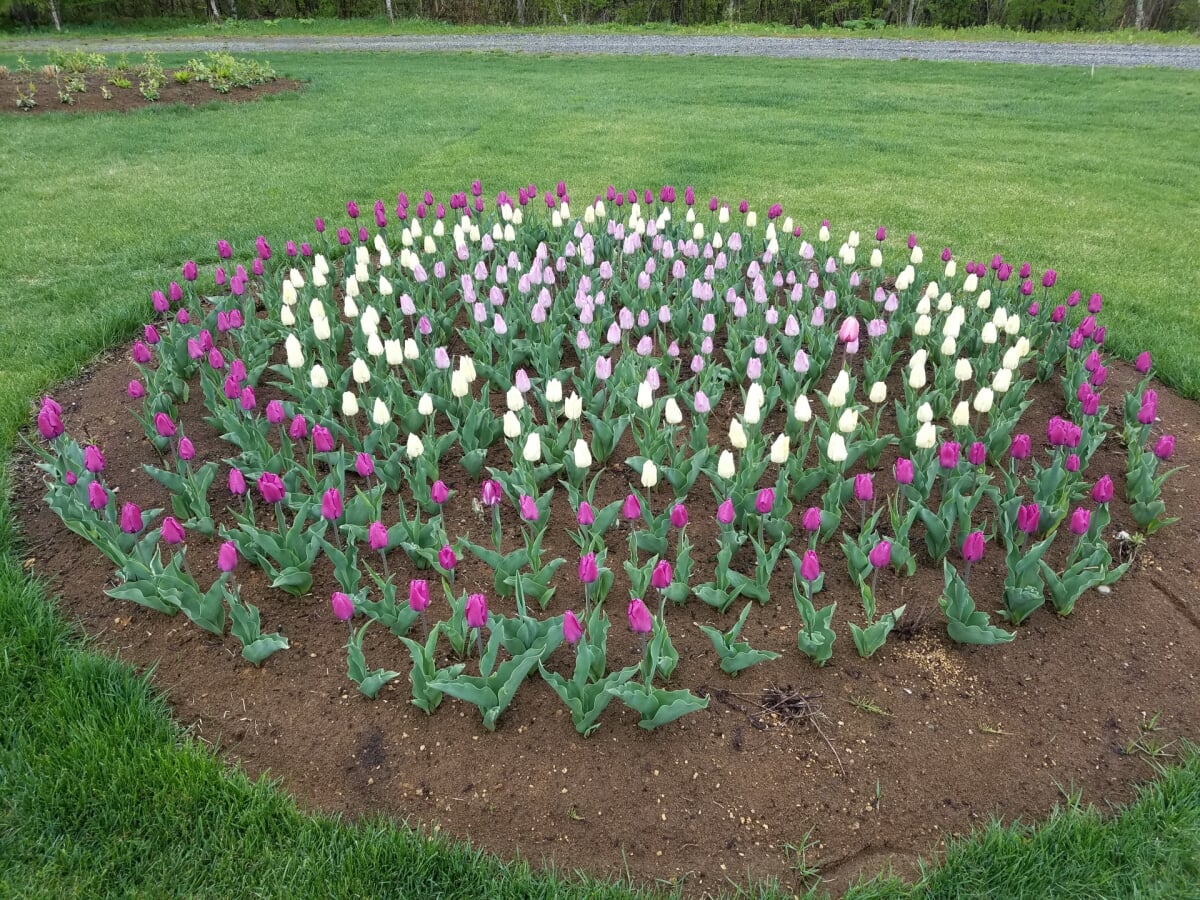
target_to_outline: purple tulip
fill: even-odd
[[[127,389],[127,394],[130,399],[140,399],[144,397],[146,392],[144,387],[139,380],[134,379],[129,382]]]
[[[1091,495],[1094,502],[1098,504],[1106,504],[1112,500],[1114,493],[1114,485],[1110,476],[1106,474],[1097,481],[1092,490]]]
[[[519,499],[519,511],[522,518],[529,522],[535,522],[539,520],[540,514],[535,500],[529,495],[521,495]]]
[[[897,484],[905,485],[912,483],[915,475],[914,465],[911,459],[901,457],[896,460],[894,467],[894,477]]]
[[[269,402],[266,407],[265,411],[266,417],[269,423],[275,425],[281,424],[285,419],[285,413],[282,403],[277,399]]]
[[[869,474],[863,473],[855,475],[854,486],[854,495],[855,499],[861,502],[866,502],[874,499],[873,488],[873,479]]]
[[[72,487],[76,485],[78,480],[78,477],[74,471],[67,471],[64,476],[64,480],[67,485]]]
[[[160,412],[154,416],[154,423],[157,434],[161,437],[167,438],[176,436],[176,426],[166,413]]]
[[[972,443],[968,451],[968,460],[969,464],[976,467],[983,465],[986,459],[986,446],[981,442],[977,441]]]
[[[364,452],[360,452],[356,454],[355,463],[355,469],[358,475],[363,478],[369,478],[375,473],[375,464],[372,456]]]
[[[1076,472],[1080,469],[1081,463],[1080,457],[1074,453],[1070,453],[1064,461],[1064,466],[1067,471],[1072,473]]]
[[[634,520],[640,518],[642,514],[641,504],[639,499],[636,494],[630,493],[624,500],[621,511],[625,519]]]
[[[775,492],[773,488],[764,488],[759,491],[756,497],[755,506],[756,510],[759,515],[767,515],[772,511],[775,504]]]
[[[944,469],[954,469],[958,465],[961,453],[961,447],[959,443],[954,441],[947,441],[942,444],[939,449],[939,464]]]
[[[135,534],[141,530],[142,526],[142,513],[140,508],[134,503],[127,502],[123,504],[119,519],[119,524],[122,531],[127,534]]]
[[[1031,444],[1031,437],[1027,434],[1022,433],[1013,436],[1010,446],[1010,456],[1015,460],[1023,460],[1029,458],[1032,449]]]
[[[563,636],[569,645],[573,645],[579,641],[583,633],[583,628],[576,614],[573,611],[569,610],[564,613],[563,626]]]
[[[674,528],[681,529],[687,525],[689,520],[687,508],[683,503],[677,503],[672,508],[670,512],[670,522]]]
[[[1018,530],[1025,534],[1030,535],[1036,533],[1039,527],[1041,513],[1040,506],[1036,503],[1022,504],[1018,509],[1017,514],[1017,526]]]
[[[822,517],[821,509],[814,506],[807,508],[802,518],[802,527],[809,532],[815,532],[819,531],[821,527]]]
[[[217,563],[218,569],[222,572],[230,573],[236,568],[238,561],[238,555],[236,546],[233,541],[225,541],[220,547],[218,552]]]
[[[331,487],[324,493],[321,503],[321,511],[322,517],[328,520],[336,520],[342,517],[344,509],[339,488]]]
[[[1077,507],[1072,513],[1069,522],[1069,526],[1072,533],[1079,536],[1085,535],[1089,531],[1090,523],[1091,511],[1082,507]]]
[[[105,508],[108,504],[109,496],[107,491],[99,481],[91,481],[88,486],[88,491],[89,504],[92,509],[98,511]]]
[[[468,596],[465,615],[468,627],[473,628],[482,628],[487,623],[487,601],[485,595],[481,593],[474,593]]]
[[[577,514],[577,524],[585,527],[594,524],[594,511],[590,504],[586,501],[582,501]]]
[[[973,563],[978,561],[983,558],[985,547],[985,540],[982,531],[977,530],[970,533],[963,542],[962,549],[962,554],[965,561],[969,563]]]
[[[264,501],[268,503],[277,503],[282,501],[287,493],[282,480],[277,474],[266,472],[260,475],[257,482],[258,489]]]
[[[388,531],[383,522],[378,520],[371,523],[368,529],[368,542],[371,549],[377,551],[382,551],[386,549],[389,542]]]
[[[645,635],[653,632],[653,618],[641,598],[633,598],[627,606],[627,616],[631,630],[636,633]]]
[[[1148,351],[1144,351],[1137,356],[1135,363],[1135,370],[1140,374],[1148,374],[1152,365],[1151,355]]]
[[[183,299],[183,293],[182,289],[177,282],[173,281],[169,283],[168,292],[168,296],[172,302],[177,303]]]
[[[447,544],[440,549],[438,555],[438,562],[442,569],[448,572],[452,572],[457,565],[458,559],[456,554],[451,546]]]
[[[578,576],[581,583],[588,585],[596,582],[598,578],[598,568],[595,553],[590,552],[581,557],[578,569]]]
[[[488,479],[483,482],[481,486],[481,501],[484,506],[489,507],[496,507],[500,502],[502,494],[502,489],[500,483],[493,479]]]
[[[816,581],[821,575],[821,569],[819,559],[817,553],[813,550],[806,550],[802,559],[800,573],[801,578],[807,582],[811,583]]]
[[[161,535],[164,541],[169,545],[176,545],[184,541],[186,536],[183,526],[173,516],[168,516],[163,521],[161,528]]]
[[[334,448],[334,444],[331,432],[323,426],[319,425],[315,425],[312,430],[312,437],[313,449],[317,452],[332,452]]]
[[[1053,269],[1049,269],[1044,272],[1042,279],[1042,286],[1047,289],[1053,287],[1057,278],[1057,272]]]
[[[890,542],[885,539],[879,541],[871,550],[868,554],[868,560],[875,569],[887,567],[891,561],[892,547]]]
[[[289,427],[289,438],[294,441],[298,441],[304,439],[308,435],[307,421],[303,415],[296,415],[292,420]]]
[[[90,445],[85,448],[84,457],[84,465],[86,470],[94,474],[104,471],[106,462],[103,453],[95,445]]]
[[[722,525],[727,526],[733,522],[735,517],[734,505],[731,498],[727,498],[720,504],[716,515],[717,519]]]
[[[413,611],[422,612],[427,609],[430,604],[430,595],[429,586],[427,580],[421,579],[410,580],[408,602],[410,607]]]
[[[231,493],[237,495],[244,495],[247,490],[246,482],[243,473],[237,468],[231,468],[228,477],[228,487]]]
[[[658,590],[664,590],[670,586],[673,578],[673,573],[671,565],[666,559],[659,561],[653,569],[650,582],[652,587]]]
[[[331,597],[331,606],[334,616],[339,621],[346,622],[354,615],[355,609],[353,600],[346,594],[342,592],[334,592]]]
[[[1155,445],[1153,450],[1154,454],[1159,460],[1166,461],[1173,456],[1175,448],[1175,436],[1168,434],[1159,438]]]
[[[249,411],[254,409],[256,405],[256,400],[255,393],[252,387],[248,386],[241,391],[240,400],[241,408],[245,411]]]
[[[431,498],[433,502],[440,506],[447,502],[449,495],[449,490],[447,486],[443,481],[439,479],[432,484],[431,489]]]

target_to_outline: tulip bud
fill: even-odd
[[[518,438],[521,433],[521,425],[520,420],[510,408],[504,415],[502,420],[505,437],[511,440]]]
[[[735,517],[735,511],[732,499],[727,498],[718,506],[717,516],[718,522],[726,526],[732,523]]]
[[[1089,531],[1090,523],[1091,511],[1085,508],[1079,507],[1072,512],[1069,525],[1071,532],[1077,535],[1084,535]]]
[[[773,442],[770,449],[770,463],[777,465],[785,465],[790,454],[790,437],[786,434],[781,434]]]
[[[891,543],[885,539],[880,541],[868,552],[868,560],[875,569],[887,567],[890,563],[892,550]]]
[[[577,393],[573,391],[566,399],[564,403],[564,417],[571,421],[575,421],[581,418],[582,412],[582,400]]]
[[[481,628],[486,625],[488,616],[486,596],[481,593],[474,593],[468,596],[465,612],[466,621],[469,628]]]
[[[924,424],[932,421],[933,417],[933,412],[932,407],[929,402],[924,402],[919,405],[916,414],[916,418],[919,424]]]
[[[894,467],[894,477],[897,483],[903,485],[912,483],[915,475],[915,470],[914,465],[911,459],[901,457],[896,460]]]
[[[1112,500],[1114,492],[1114,486],[1111,477],[1106,474],[1099,479],[1094,486],[1091,494],[1093,501],[1099,504],[1106,504]]]
[[[342,592],[333,592],[331,599],[331,608],[336,619],[343,622],[348,621],[353,615],[355,611],[353,600],[346,594]]]
[[[937,435],[935,426],[930,422],[926,422],[920,426],[915,436],[915,446],[920,449],[932,449],[936,444]]]
[[[984,387],[978,391],[973,401],[973,407],[976,412],[985,414],[991,411],[994,399],[992,388]]]
[[[161,535],[163,540],[169,545],[176,545],[184,541],[186,536],[183,527],[174,517],[168,516],[163,521],[161,528]]]
[[[538,521],[540,517],[540,512],[534,499],[528,495],[521,495],[519,499],[519,511],[522,518],[527,521],[532,522]]]
[[[729,440],[733,448],[741,450],[746,448],[748,443],[746,434],[740,421],[736,418],[731,420],[729,428]]]
[[[886,401],[887,393],[886,384],[882,381],[878,381],[872,385],[868,398],[871,403],[876,405],[881,404]]]
[[[1173,455],[1175,450],[1175,436],[1167,434],[1159,438],[1153,449],[1153,453],[1159,460],[1166,461],[1170,459]]]
[[[385,525],[380,521],[373,521],[369,527],[368,532],[368,542],[371,549],[377,551],[382,551],[386,549],[389,543],[388,531]]]
[[[970,408],[968,402],[964,400],[959,402],[956,406],[952,414],[951,423],[954,427],[963,427],[968,425],[970,420]]]
[[[718,476],[724,479],[729,479],[734,476],[736,469],[732,453],[728,450],[723,450],[719,456],[717,470]]]
[[[996,373],[993,379],[992,386],[992,390],[996,393],[1001,394],[1006,392],[1011,387],[1013,375],[1012,370],[1005,368],[1001,368]]]
[[[806,550],[802,559],[800,573],[800,577],[804,580],[811,583],[816,581],[821,575],[821,569],[819,559],[817,553],[813,550]]]
[[[409,590],[408,602],[411,609],[416,612],[422,612],[427,609],[430,604],[430,595],[428,581],[424,579],[415,579],[410,581]]]
[[[562,383],[559,379],[555,378],[548,381],[545,390],[546,400],[551,403],[557,403],[562,401]]]
[[[913,390],[920,390],[924,388],[927,382],[927,378],[924,366],[918,366],[910,369],[908,384]]]
[[[424,451],[424,447],[423,443],[418,435],[414,433],[409,433],[406,444],[406,452],[410,459],[415,459],[420,457]]]
[[[848,453],[844,438],[841,433],[834,432],[829,438],[827,448],[827,454],[828,458],[831,462],[840,463],[845,461],[848,457]]]
[[[801,393],[796,399],[793,412],[796,419],[802,423],[808,423],[812,418],[812,412],[807,396]]]
[[[650,634],[653,629],[653,618],[641,598],[633,598],[627,606],[627,616],[631,630],[640,634]]]
[[[839,418],[837,426],[838,430],[844,434],[851,434],[857,426],[858,422],[858,413],[856,409],[852,408],[846,408]]]
[[[673,527],[680,529],[684,528],[688,523],[688,512],[686,506],[681,503],[677,503],[671,508],[670,515],[670,521]]]
[[[580,469],[586,469],[590,467],[593,461],[588,444],[583,438],[578,438],[573,449],[573,457],[575,466]]]
[[[456,554],[450,545],[445,545],[438,551],[438,564],[445,572],[452,572],[457,565],[458,559]]]
[[[1018,530],[1025,534],[1031,535],[1036,533],[1040,524],[1040,517],[1041,513],[1040,506],[1036,503],[1022,504],[1018,509],[1017,514],[1017,526]]]
[[[540,461],[542,455],[540,433],[536,431],[532,431],[528,436],[522,454],[525,461],[535,463]]]
[[[671,565],[669,561],[663,559],[656,564],[652,572],[650,582],[652,587],[660,591],[669,588],[673,578],[673,573]]]
[[[757,493],[755,504],[756,511],[761,515],[767,515],[773,510],[775,503],[775,493],[773,488],[764,488]]]
[[[959,382],[964,382],[970,380],[973,376],[973,370],[970,361],[965,358],[960,358],[955,362],[954,375],[955,379]]]

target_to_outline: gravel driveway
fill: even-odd
[[[1200,46],[1173,47],[1144,45],[1060,44],[1017,42],[907,41],[875,38],[767,37],[600,34],[559,34],[540,32],[518,33],[415,35],[363,37],[327,36],[229,39],[225,40],[118,40],[82,41],[79,45],[103,52],[198,52],[221,49],[240,54],[324,51],[384,51],[395,52],[496,51],[522,53],[752,57],[997,62],[1066,66],[1153,67],[1200,69]],[[0,44],[0,48],[13,52],[48,49],[62,42],[18,41]]]

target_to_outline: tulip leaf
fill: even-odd
[[[640,714],[639,726],[647,730],[651,730],[676,720],[685,715],[707,708],[709,697],[699,698],[687,690],[648,689],[635,681],[620,684],[607,686],[606,691],[621,700],[627,706]]]
[[[883,645],[905,610],[906,606],[902,605],[894,610],[882,616],[876,621],[865,628],[861,628],[854,623],[849,623],[853,641],[860,656],[864,658],[869,658]]]
[[[701,625],[697,627],[708,636],[720,659],[720,668],[728,674],[734,675],[760,662],[779,658],[779,654],[769,651],[753,650],[748,643],[737,640],[747,620],[752,604],[747,603],[735,624],[724,634],[714,627]]]
[[[374,699],[385,684],[396,678],[401,673],[383,669],[367,670],[365,656],[362,649],[363,638],[370,624],[369,622],[357,629],[347,646],[347,661],[349,677],[357,684],[360,692],[369,698]]]
[[[227,590],[225,596],[232,621],[231,632],[243,645],[242,656],[254,665],[259,666],[275,652],[289,648],[288,638],[276,632],[264,635],[261,631],[260,611],[252,604],[242,602],[236,592]]]
[[[721,612],[725,612],[740,594],[740,590],[724,591],[711,582],[695,586],[692,592],[698,599]]]
[[[948,559],[943,561],[945,589],[939,602],[948,619],[947,629],[951,638],[960,643],[990,645],[1011,642],[1015,637],[1015,633],[1007,632],[1001,628],[990,624],[987,614],[977,610],[964,582]]]

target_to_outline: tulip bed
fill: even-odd
[[[490,731],[528,678],[538,673],[567,706],[578,732],[590,735],[614,698],[652,729],[707,706],[708,698],[669,684],[679,659],[668,626],[685,627],[673,608],[692,604],[741,613],[728,629],[701,626],[729,676],[778,657],[740,638],[753,605],[781,602],[768,585],[788,557],[798,652],[822,666],[838,651],[873,656],[907,620],[886,589],[931,564],[942,571],[940,606],[949,638],[965,644],[1005,644],[1047,602],[1064,617],[1089,590],[1113,584],[1129,567],[1109,550],[1110,501],[1123,486],[1132,522],[1145,535],[1169,523],[1161,493],[1175,441],[1160,428],[1148,354],[1137,359],[1140,385],[1107,399],[1101,297],[1057,296],[1055,274],[1002,260],[961,262],[949,249],[927,255],[915,237],[835,235],[826,221],[808,233],[774,206],[760,219],[747,203],[698,202],[692,189],[614,190],[573,208],[564,183],[542,194],[533,185],[485,202],[479,182],[453,196],[347,208],[348,222],[274,247],[262,236],[251,250],[218,243],[220,264],[211,275],[186,262],[180,280],[152,296],[154,317],[131,352],[141,376],[127,386],[135,419],[162,458],[144,472],[170,492],[170,511],[124,503],[101,448],[66,435],[57,403],[46,397],[37,416],[49,504],[71,530],[91,541],[118,569],[109,596],[177,616],[221,637],[229,630],[255,666],[289,647],[285,633],[265,630],[257,606],[239,590],[238,567],[252,564],[301,605],[328,571],[339,589],[319,599],[348,629],[347,674],[369,698],[404,672],[368,665],[363,639],[372,625],[397,637],[392,665],[406,656],[412,704],[432,714],[447,695],[476,706]],[[613,621],[638,636],[641,664],[610,667],[607,641]],[[820,603],[827,568],[846,570],[862,607]],[[1125,472],[1093,472],[1088,464],[1111,431],[1127,447]],[[1059,381],[1063,414],[1032,422],[1030,388]],[[1004,558],[1003,582],[971,582],[972,567],[990,554]],[[215,571],[195,571],[187,552],[198,540],[217,544]],[[444,513],[455,494],[470,494],[475,517],[467,529]],[[545,554],[551,525],[570,535],[573,558]],[[228,455],[200,459],[200,433],[220,435]],[[546,665],[556,651],[573,653],[569,678]],[[713,547],[691,541],[702,517]],[[203,417],[181,414],[194,397],[203,398]],[[487,577],[460,577],[470,558]]]

